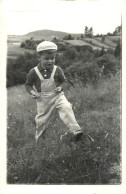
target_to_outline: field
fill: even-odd
[[[107,49],[111,46],[109,46],[103,43],[102,42],[97,40],[98,39],[92,38],[86,38],[85,40],[90,42],[91,41],[93,45],[94,45],[101,48],[103,47]]]
[[[97,46],[94,46],[83,40],[67,40],[64,42],[71,44],[69,45],[79,46],[83,46],[87,45],[92,47],[93,49],[94,50],[98,50],[96,49],[101,50],[101,47]]]
[[[20,55],[22,55],[26,52],[32,53],[36,51],[32,50],[26,49],[23,48],[20,48],[20,43],[18,42],[17,44],[11,43],[12,44],[8,44],[8,48],[7,53],[8,58],[16,58]]]
[[[113,48],[115,48],[117,44],[110,39],[112,38],[106,37],[104,43]],[[97,37],[96,39],[100,41],[101,41],[101,37],[99,38]]]
[[[101,50],[103,46],[105,50],[110,48],[114,49],[116,47],[117,43],[117,42],[120,38],[120,36],[106,36],[104,43],[102,41],[101,37],[85,38],[80,39],[82,40],[77,39],[73,40],[66,40],[64,41],[72,45],[73,45],[77,46],[76,45],[80,46],[89,45],[94,49],[92,50],[98,50],[96,49]]]
[[[94,50],[101,50],[103,46],[105,50],[109,48],[115,48],[117,44],[116,41],[121,37],[119,36],[107,36],[104,43],[102,43],[101,38],[86,38],[79,40],[64,40],[61,44],[69,43],[70,45],[74,45],[74,46],[78,45],[81,46],[86,45],[90,45],[93,49]],[[32,53],[35,52],[35,51],[27,49],[21,48],[20,47],[21,42],[26,40],[30,38],[30,37],[26,35],[24,36],[14,36],[10,35],[12,36],[8,36],[8,47],[7,54],[8,58],[15,58],[20,55],[26,53],[24,52],[28,52]],[[46,40],[50,40],[47,36]],[[37,41],[37,38],[36,39]],[[113,42],[114,41],[116,42]]]
[[[9,184],[52,184],[121,184],[121,156],[120,115],[120,75],[119,74],[108,80],[101,81],[98,85],[94,87],[90,85],[84,88],[80,83],[70,89],[71,94],[68,98],[72,104],[74,112],[78,122],[85,134],[89,134],[93,138],[94,142],[84,137],[80,141],[72,142],[69,138],[64,141],[60,141],[60,136],[64,134],[68,130],[61,121],[56,113],[55,113],[49,126],[43,137],[40,138],[37,145],[34,138],[34,118],[36,114],[36,109],[35,102],[25,91],[24,85],[8,88],[8,104],[7,127],[8,152],[7,153],[7,180]]]

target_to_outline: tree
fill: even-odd
[[[93,36],[93,27],[90,28],[90,29],[86,26],[85,25],[84,36],[84,37],[88,37],[92,38]]]
[[[92,38],[93,36],[93,28],[91,27],[88,32],[88,37]]]
[[[106,39],[105,35],[102,35],[101,40],[102,38],[102,42],[105,42],[105,37]]]
[[[56,36],[55,38],[54,36],[53,41],[56,42],[57,40]]]
[[[68,34],[68,40],[72,40],[73,39],[71,35],[72,34]]]
[[[67,40],[73,40],[74,38],[70,35],[72,34],[69,34],[67,35],[62,39]]]
[[[81,39],[85,37],[83,36],[85,35],[81,34]]]
[[[115,53],[114,53],[116,57],[119,56],[121,56],[121,45],[119,40],[115,49]]]
[[[89,31],[87,26],[85,26],[84,35],[84,37],[88,37],[88,31]]]
[[[32,37],[30,39],[32,42],[34,38]]]
[[[30,40],[26,40],[25,42],[27,46],[31,46],[31,42],[33,41]]]
[[[104,47],[102,47],[100,54],[100,56],[103,56],[105,53]]]
[[[25,48],[26,45],[25,42],[22,42],[20,45],[21,48]]]
[[[113,36],[113,33],[108,32],[107,35],[109,36]]]
[[[123,27],[119,26],[117,28],[116,26],[115,32],[114,30],[113,35],[119,35],[121,32],[122,28]]]

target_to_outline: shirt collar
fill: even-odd
[[[40,62],[38,65],[39,72],[40,71],[46,70],[45,69],[41,64]],[[47,70],[51,72],[53,71],[53,67],[52,69]]]

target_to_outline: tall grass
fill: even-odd
[[[43,137],[40,138],[38,144],[35,143],[34,134],[35,127],[34,118],[36,114],[36,108],[35,101],[27,94],[23,85],[21,86],[13,87],[8,89],[8,131],[7,135],[8,141],[8,147],[7,182],[10,184],[20,184],[24,183],[35,184],[120,184],[121,180],[120,165],[121,148],[120,125],[120,78],[118,74],[117,76],[108,80],[104,80],[96,86],[94,87],[90,85],[84,88],[80,83],[70,89],[69,99],[72,104],[75,115],[84,133],[91,135],[94,141],[90,142],[88,139],[84,138],[77,142],[73,142],[68,139],[65,143],[60,140],[60,136],[64,134],[67,130],[67,129],[60,119],[57,113],[53,115],[51,122]]]

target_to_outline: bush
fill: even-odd
[[[75,63],[75,62],[70,66],[66,69],[66,73],[70,72],[69,73],[73,76],[71,77],[76,78],[77,81],[82,81],[82,82],[84,85],[88,83],[95,84],[97,83],[100,77],[99,76],[99,69],[97,63],[91,62],[86,62],[84,63],[80,61],[81,62]]]
[[[115,74],[120,68],[120,60],[113,55],[111,54],[106,54],[98,58],[97,59],[96,61],[99,67],[104,67],[104,69],[103,74],[108,77],[108,76],[115,75]]]
[[[26,76],[30,69],[37,65],[38,63],[37,55],[35,54],[25,53],[24,55],[20,55],[16,60],[8,59],[7,64],[7,87],[14,86],[12,85],[24,84],[26,80]]]
[[[22,42],[20,45],[21,48],[25,48],[26,45],[25,42]]]
[[[98,57],[99,56],[101,51],[93,51],[92,48],[83,46],[83,47],[76,46],[71,48],[67,47],[63,53],[57,53],[56,58],[56,65],[60,66],[63,69],[66,76],[69,81],[69,78],[71,83],[72,83],[74,79],[82,81],[84,85],[89,82],[93,84],[97,83],[99,79],[102,79],[102,77],[107,78],[115,75],[117,71],[121,68],[120,61],[120,57],[117,57],[112,54],[107,53],[102,56]],[[30,69],[37,65],[39,61],[38,62],[37,55],[35,54],[25,53],[24,55],[20,55],[16,60],[10,60],[9,58],[7,65],[7,87],[19,84],[25,82],[25,78]],[[18,78],[17,77],[16,73],[18,73],[19,74],[17,75],[22,77]]]
[[[115,49],[115,53],[114,53],[116,57],[119,56],[120,58],[122,51],[122,46],[119,40]]]
[[[76,48],[67,48],[64,53],[64,56],[68,59],[72,59],[73,61],[78,54],[76,50],[74,49]]]

